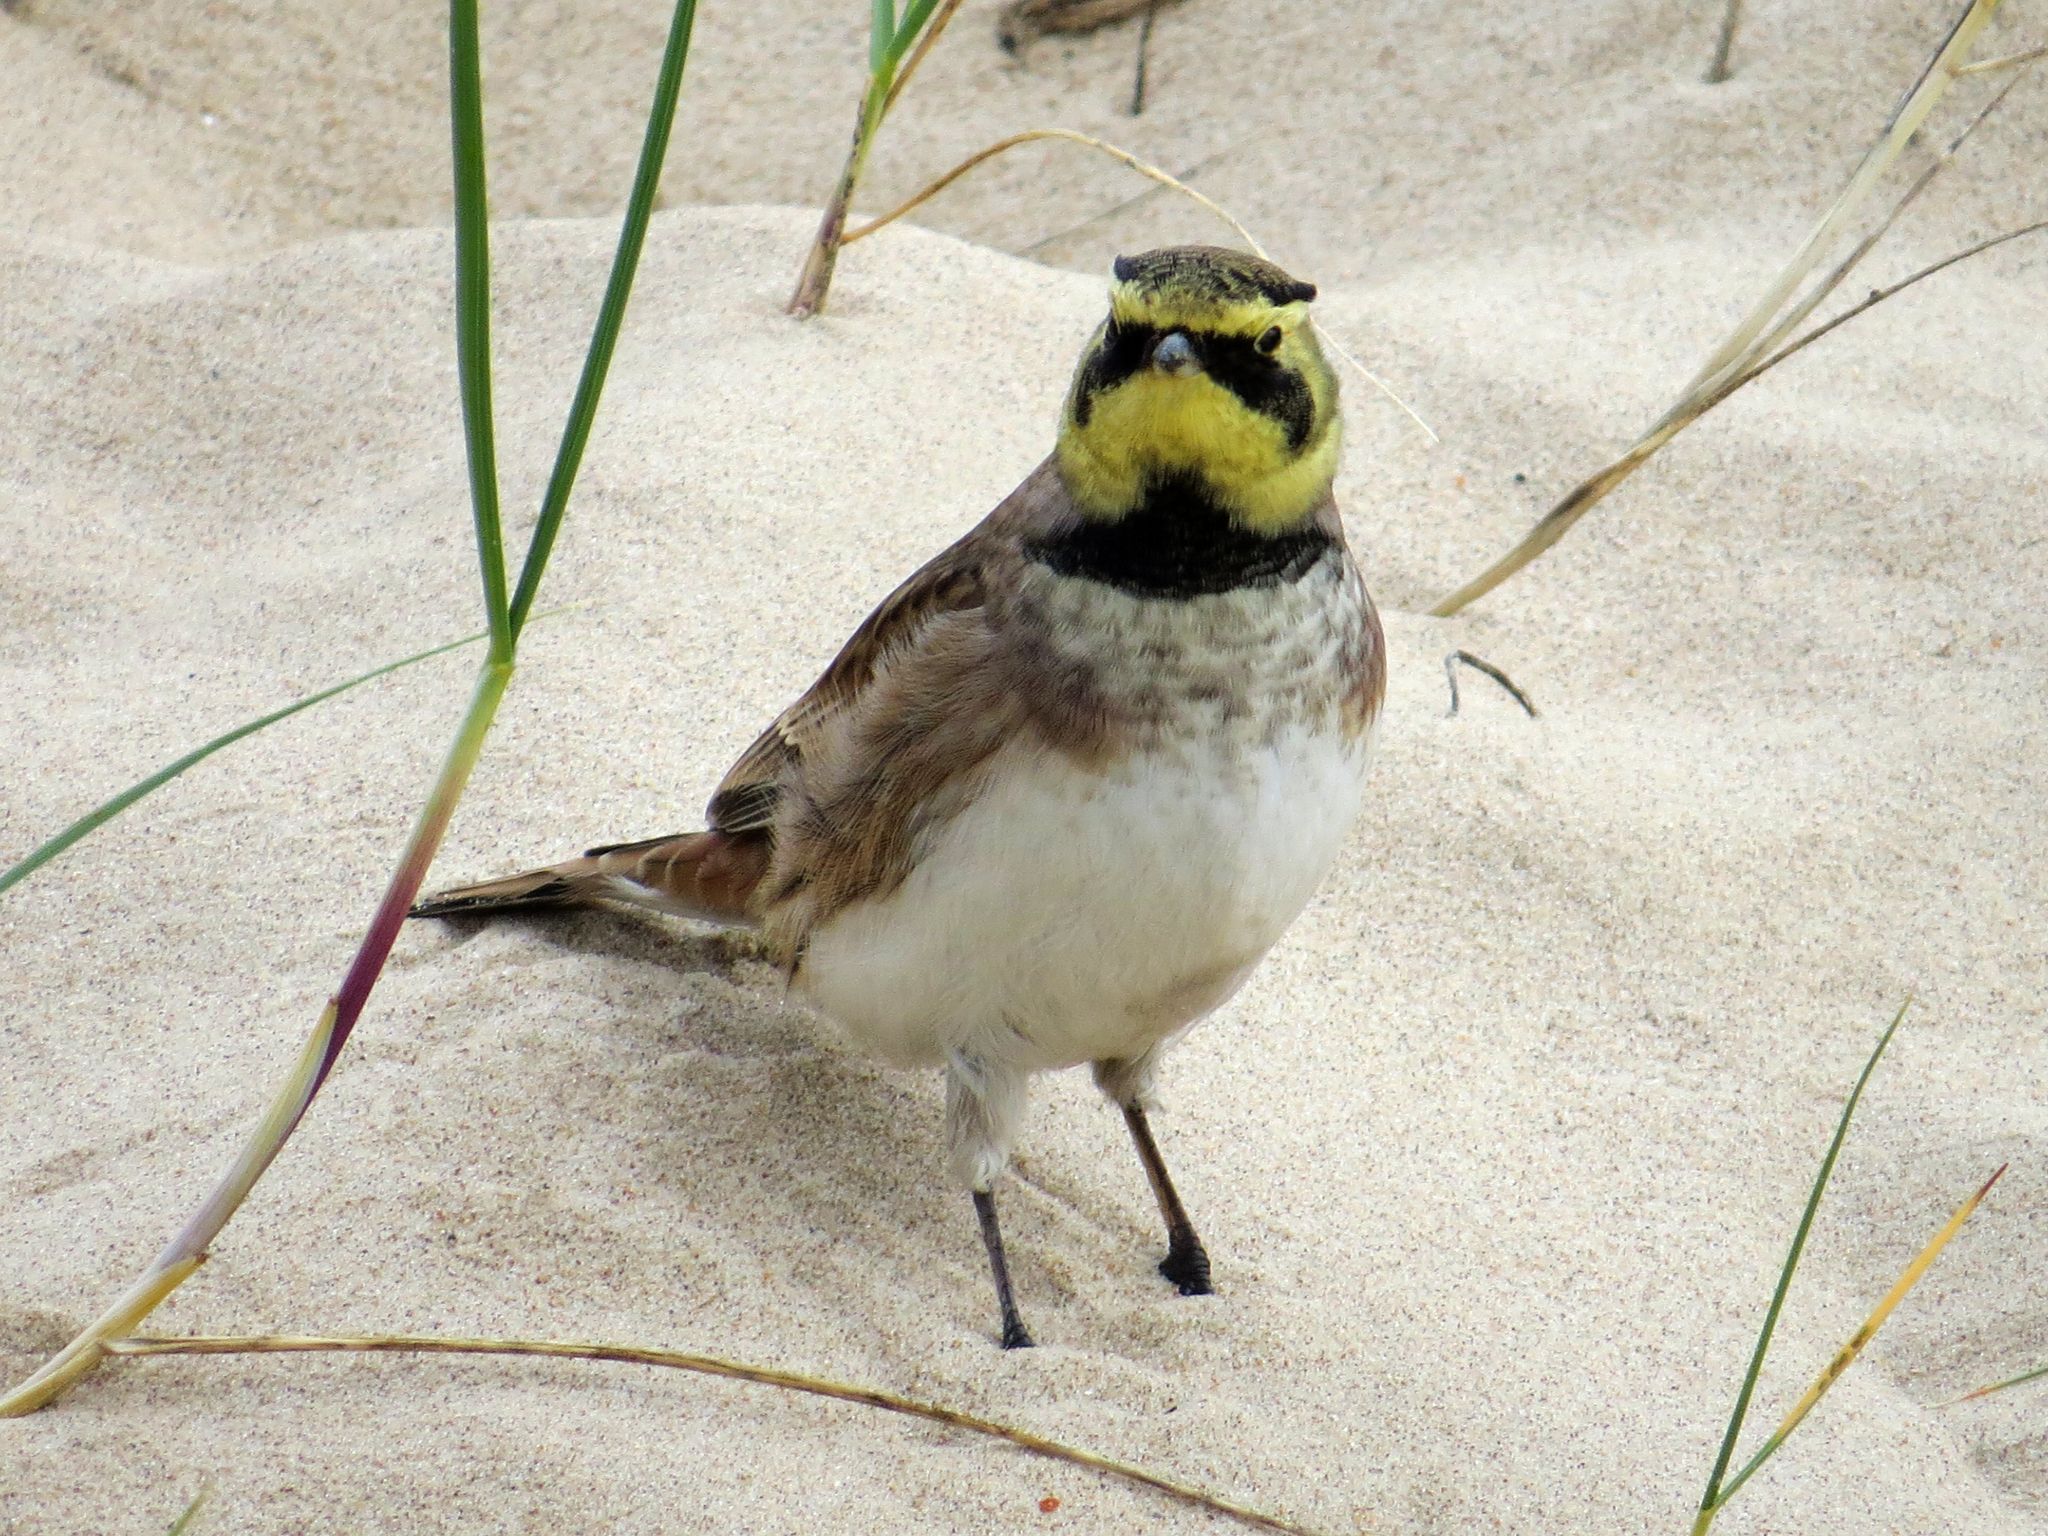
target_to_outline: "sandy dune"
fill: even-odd
[[[2022,243],[1924,285],[1789,364],[1686,437],[1536,567],[1455,622],[1417,617],[1652,417],[1793,244],[1948,23],[1944,6],[1752,4],[1732,83],[1699,85],[1719,6],[1553,4],[1496,13],[1192,0],[1159,18],[1148,115],[1126,119],[1131,29],[999,54],[989,5],[969,5],[877,153],[875,205],[998,134],[1050,122],[1104,132],[1202,182],[1324,293],[1322,317],[1430,418],[1442,447],[1354,382],[1340,499],[1390,628],[1393,680],[1370,801],[1330,886],[1246,990],[1171,1059],[1161,1133],[1218,1262],[1219,1298],[1182,1302],[1154,1274],[1154,1215],[1119,1125],[1079,1075],[1044,1085],[1004,1214],[1038,1351],[1003,1356],[969,1207],[942,1179],[937,1082],[867,1064],[734,943],[684,926],[609,914],[408,931],[335,1080],[206,1268],[155,1319],[165,1331],[408,1331],[609,1338],[714,1352],[934,1398],[1134,1460],[1331,1532],[1673,1532],[1686,1527],[1813,1164],[1869,1042],[1909,990],[1919,1005],[1866,1099],[1758,1405],[1767,1426],[1967,1190],[2008,1159],[2013,1171],[1932,1276],[1718,1529],[1816,1534],[2048,1532],[2040,1394],[1941,1408],[1966,1388],[2048,1360],[2047,1046],[2048,245]],[[442,25],[435,7],[32,2],[0,13],[0,113],[11,174],[0,244],[0,365],[14,395],[0,504],[0,861],[207,734],[478,622],[450,341]],[[1068,149],[1028,150],[845,258],[829,316],[800,326],[779,313],[853,110],[862,8],[707,6],[676,156],[606,406],[544,600],[586,605],[541,625],[436,874],[467,879],[606,839],[691,826],[724,764],[906,569],[976,518],[1043,454],[1111,252],[1216,234],[1200,214]],[[455,655],[365,689],[232,749],[0,901],[0,1375],[24,1376],[138,1270],[240,1143],[338,975],[463,704],[471,661]],[[1153,1495],[876,1413],[627,1367],[382,1359],[123,1363],[0,1436],[0,1532],[158,1531],[208,1482],[207,1532],[1224,1529]],[[501,444],[510,506],[536,501],[615,231],[664,8],[606,3],[492,9]],[[2046,85],[2032,80],[1900,230],[1870,282],[2040,213]],[[1512,672],[1543,710],[1535,722],[1476,679],[1451,719],[1439,659],[1465,645]],[[1983,53],[2040,42],[2041,13],[2016,4]]]

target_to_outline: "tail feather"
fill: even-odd
[[[603,901],[622,901],[715,922],[750,925],[756,919],[750,903],[767,869],[771,850],[765,835],[706,831],[602,847],[560,864],[435,893],[419,901],[407,915],[417,918],[483,915],[513,910],[586,905]]]

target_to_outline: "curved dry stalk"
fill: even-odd
[[[1253,236],[1227,210],[1164,170],[1104,140],[1075,130],[1044,128],[1024,131],[999,140],[969,156],[888,212],[843,233],[841,244],[850,244],[876,232],[913,211],[982,163],[1018,146],[1038,141],[1061,140],[1083,144],[1115,158],[1140,174],[1184,194],[1228,224],[1255,252],[1261,249]]]
[[[285,1353],[391,1353],[492,1355],[574,1359],[664,1367],[867,1406],[1002,1440],[1034,1454],[1080,1466],[1159,1491],[1175,1499],[1258,1528],[1300,1536],[1314,1536],[1306,1527],[1248,1508],[1124,1462],[961,1411],[880,1390],[688,1352],[599,1342],[436,1337],[420,1335],[372,1336],[251,1336],[137,1337],[110,1340],[103,1346],[108,1355],[137,1357]]]
[[[1268,252],[1243,224],[1219,204],[1169,172],[1105,140],[1074,130],[1052,128],[1027,130],[999,140],[970,155],[890,211],[839,235],[841,247],[865,238],[910,213],[979,165],[1009,150],[1032,142],[1063,141],[1078,143],[1110,156],[1142,175],[1193,200],[1230,227],[1255,254],[1270,260]],[[1343,360],[1347,362],[1380,393],[1395,404],[1436,444],[1442,440],[1424,419],[1318,321],[1315,330]]]
[[[1951,161],[1964,142],[2006,101],[2018,76],[1981,109],[1895,201],[1879,222],[1795,302],[1793,296],[1935,104],[1966,67],[1962,62],[1999,0],[1974,0],[1887,123],[1886,129],[1855,169],[1847,186],[1763,296],[1682,391],[1677,401],[1619,458],[1572,488],[1514,547],[1470,581],[1429,607],[1430,616],[1449,617],[1488,593],[1554,545],[1573,524],[1674,437],[1745,384],[1871,305],[1951,264],[2034,229],[2032,225],[1976,245],[1921,270],[1788,343],[1786,339],[1855,268],[1900,215]],[[2016,54],[2002,64],[2029,65],[2032,59]]]
[[[1690,414],[1671,420],[1630,448],[1623,456],[1585,480],[1559,501],[1511,551],[1468,583],[1426,610],[1431,617],[1449,617],[1495,588],[1556,543],[1577,519],[1625,480],[1682,429],[1773,368],[1857,316],[1944,269],[2003,244],[2048,228],[2047,219],[1990,237],[1921,268],[1889,286],[1874,290],[1854,305],[1773,352],[1698,400]]]

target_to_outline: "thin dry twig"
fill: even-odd
[[[1707,84],[1723,83],[1731,77],[1729,62],[1742,11],[1742,0],[1726,0],[1714,55],[1704,79]]]
[[[1034,1454],[1077,1465],[1156,1490],[1182,1502],[1264,1529],[1296,1536],[1314,1536],[1307,1528],[1243,1506],[1126,1463],[974,1415],[884,1391],[686,1352],[597,1342],[435,1337],[422,1335],[358,1336],[249,1335],[172,1337],[134,1336],[106,1341],[102,1347],[108,1355],[138,1357],[290,1353],[386,1353],[517,1356],[588,1360],[669,1368],[871,1407],[998,1439]]]
[[[1987,60],[1975,62],[1958,68],[1955,72],[1958,77],[1995,72],[1999,70],[2026,65],[2048,56],[2048,45],[2044,45]]]
[[[1460,708],[1460,693],[1455,668],[1461,663],[1471,667],[1495,681],[1522,707],[1531,719],[1539,718],[1538,711],[1522,689],[1501,669],[1466,650],[1458,649],[1450,652],[1444,657],[1444,668],[1448,684],[1450,699],[1447,718],[1457,716]]]
[[[1142,115],[1145,103],[1149,49],[1157,14],[1159,0],[1148,0],[1140,26],[1137,44],[1133,86],[1129,115],[1135,117]]]

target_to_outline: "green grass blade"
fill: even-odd
[[[1724,1506],[1744,1483],[1772,1457],[1855,1360],[1900,1303],[1917,1284],[2008,1169],[2003,1165],[1961,1205],[1942,1229],[1922,1249],[1880,1302],[1745,1465],[1722,1488],[1715,1507]]]
[[[509,608],[509,638],[516,643],[537,595],[584,453],[628,303],[660,179],[690,46],[696,0],[677,0],[635,176],[605,292],[537,522]]]
[[[476,0],[451,0],[449,22],[456,262],[456,336],[459,377],[475,529],[493,661],[510,659],[512,636],[507,599],[493,423],[490,351],[490,292],[487,194]]]
[[[1780,1275],[1700,1505],[1701,1524],[1694,1527],[1698,1531],[1722,1503],[1723,1481],[1732,1460],[1747,1411],[1795,1272],[1862,1092],[1911,1004],[1910,996],[1901,1006],[1879,1038],[1845,1104],[1832,1140],[1822,1161]]]
[[[1958,1403],[1975,1400],[2026,1384],[2048,1376],[2048,1364],[1972,1391],[1954,1401]]]
[[[871,74],[881,74],[896,37],[893,0],[872,0],[869,61]]]
[[[27,857],[0,874],[0,894],[145,797],[221,749],[297,713],[382,676],[486,638],[482,632],[393,661],[315,693],[226,732],[181,757],[96,808],[35,849]]]
[[[889,61],[892,67],[899,62],[919,35],[936,7],[938,0],[911,0],[902,19],[895,29],[890,49]]]
[[[198,1516],[211,1496],[212,1490],[210,1485],[202,1488],[176,1520],[168,1528],[166,1536],[188,1536],[193,1529]]]

